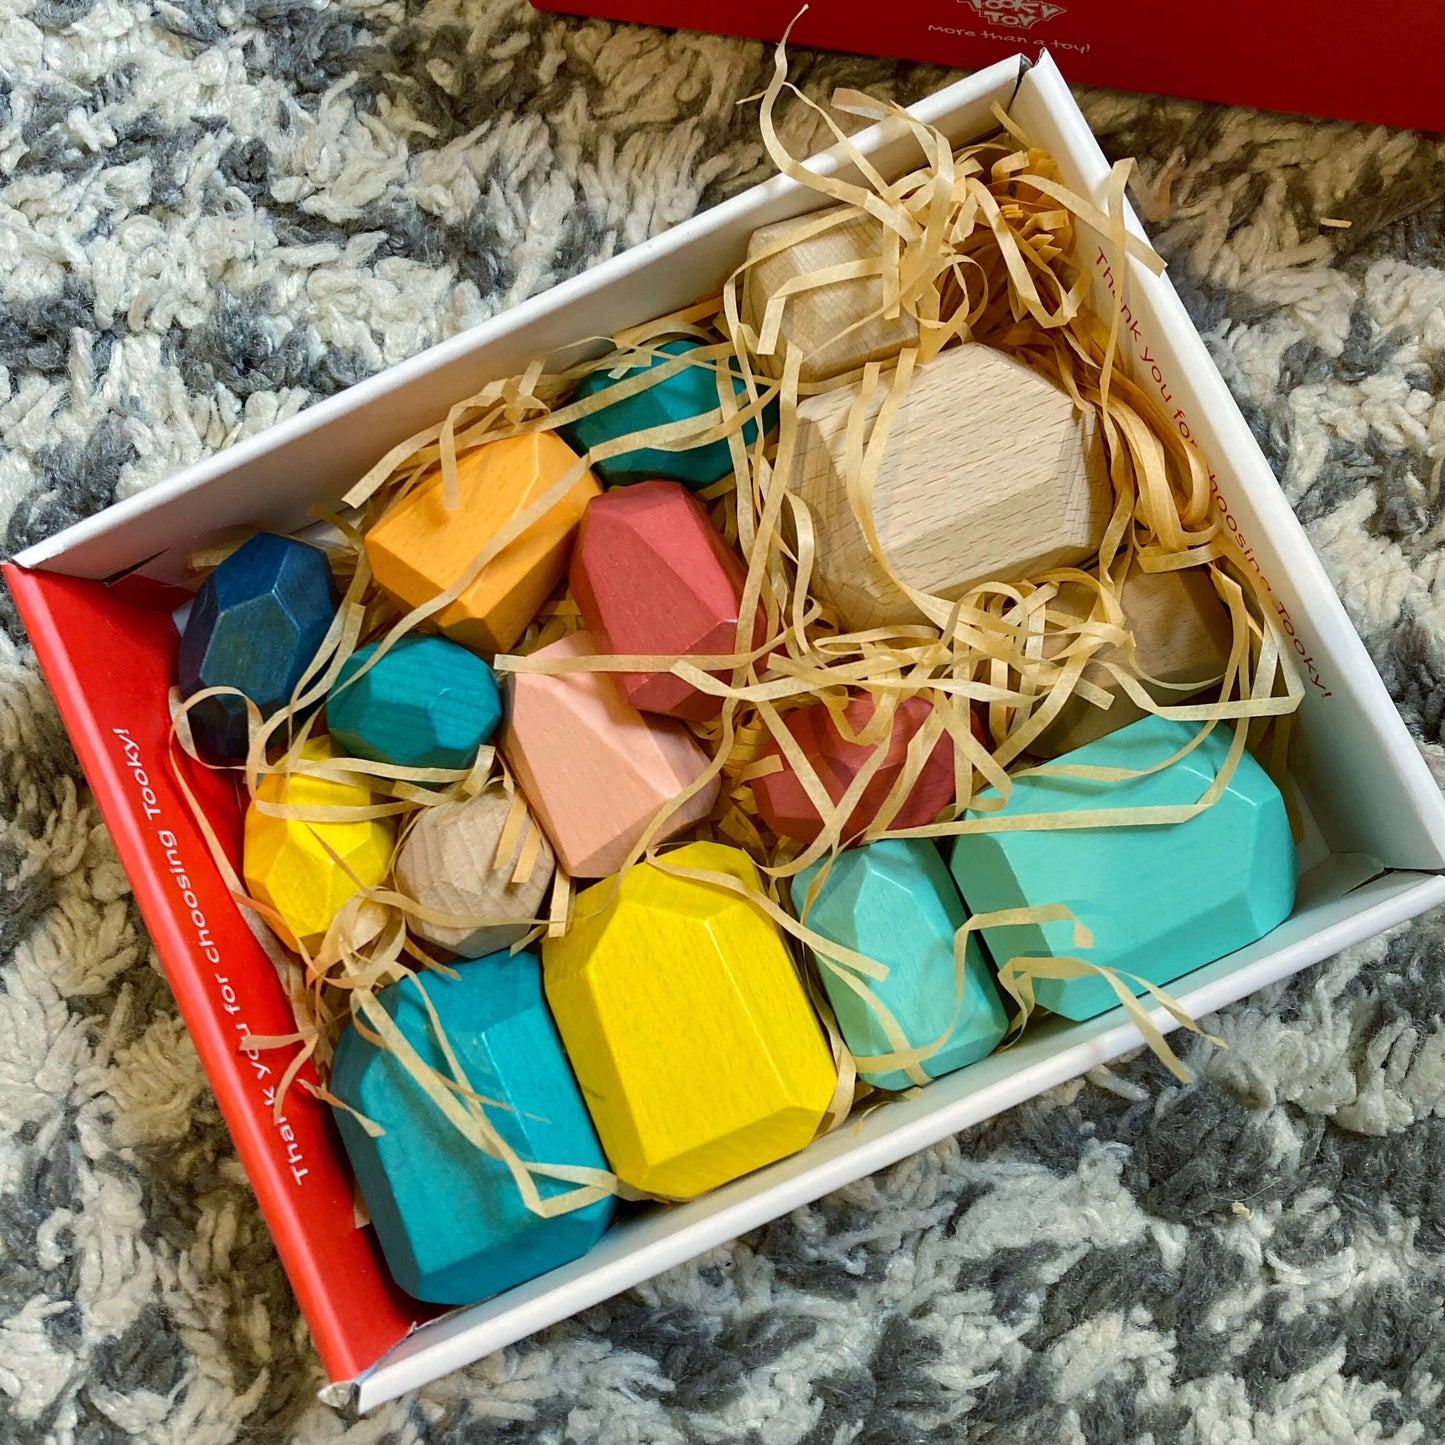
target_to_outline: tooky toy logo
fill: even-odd
[[[1066,7],[1037,0],[966,0],[970,7],[984,20],[994,24],[1019,29],[1029,29],[1041,22],[1051,20],[1064,13]]]

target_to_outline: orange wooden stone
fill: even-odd
[[[436,469],[382,516],[366,536],[367,554],[377,582],[409,609],[425,604],[452,586],[491,538],[574,467],[578,455],[552,432],[492,441],[458,458],[459,507],[450,513],[445,507],[440,469]],[[573,536],[588,501],[602,490],[589,469],[555,506],[491,560],[467,589],[437,616],[438,625],[452,639],[485,654],[507,650],[516,642],[548,596],[566,576]]]
[[[627,703],[614,674],[583,671],[563,674],[507,673],[508,715],[499,746],[568,875],[596,879],[618,870],[664,806],[691,785],[708,766],[707,755],[684,725],[670,718],[643,714]],[[653,841],[669,838],[707,817],[717,797],[720,781],[716,778],[679,807],[658,831]],[[594,639],[579,631],[533,653],[538,659],[597,656]]]

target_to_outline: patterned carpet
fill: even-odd
[[[918,1442],[1433,1442],[1445,1438],[1445,918],[1434,916],[1233,1008],[1213,1023],[1232,1050],[1190,1049],[1200,1082],[1182,1089],[1145,1058],[1063,1089],[359,1422],[318,1405],[315,1358],[115,859],[7,600],[0,649],[0,952],[0,1441],[28,1442],[729,1442],[896,1445]],[[762,87],[762,46],[535,16],[516,0],[311,5],[284,0],[0,0],[0,521],[14,550],[703,208],[764,174],[751,109],[734,104]],[[1138,155],[1149,193],[1170,198],[1156,235],[1184,295],[1427,756],[1445,780],[1445,602],[1436,462],[1445,440],[1445,146],[1432,138],[1094,93],[1084,102],[1110,153]],[[798,54],[798,76],[818,96],[842,81],[915,98],[944,78],[925,68]]]

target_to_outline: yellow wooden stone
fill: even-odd
[[[316,951],[339,910],[362,887],[376,886],[384,880],[392,853],[393,831],[390,818],[355,822],[316,822],[276,817],[261,813],[253,803],[248,809],[244,825],[243,872],[250,895],[277,912],[292,936],[284,941]],[[365,807],[373,798],[366,787],[295,775],[269,774],[260,781],[257,800],[301,807]],[[328,759],[334,755],[329,739],[314,739],[304,747],[303,758]],[[339,867],[328,847],[346,864]]]
[[[873,314],[882,310],[884,295],[881,277],[844,280],[797,291],[785,290],[803,276],[866,259],[876,260],[883,253],[883,224],[871,216],[859,215],[795,243],[771,255],[765,254],[820,218],[810,216],[778,223],[754,231],[748,249],[749,262],[761,256],[744,275],[743,317],[761,336],[770,302],[782,295],[780,340],[771,354],[758,359],[763,370],[781,377],[788,343],[804,353],[799,380],[806,383],[826,380],[863,366],[867,361],[886,361],[918,341],[918,323],[905,312],[890,320]]]
[[[637,1188],[669,1197],[690,1198],[804,1148],[814,1136],[836,1089],[836,1072],[822,1031],[779,931],[760,909],[740,896],[642,864],[579,894],[570,932],[543,943],[547,997],[609,1161],[620,1178]],[[757,886],[757,869],[741,849],[699,841],[664,855],[676,865],[722,873]]]
[[[409,609],[422,605],[454,585],[491,537],[566,475],[578,455],[553,433],[537,433],[488,443],[458,458],[459,507],[450,513],[445,508],[440,470],[433,472],[383,515],[366,536],[367,554],[378,583]],[[602,490],[588,469],[557,504],[488,563],[469,587],[436,617],[440,628],[455,641],[489,655],[511,648],[566,573],[574,534],[588,501]]]
[[[1213,587],[1208,568],[1196,567],[1162,573],[1148,573],[1135,566],[1127,576],[1121,595],[1125,623],[1134,635],[1136,664],[1140,672],[1172,687],[1156,687],[1144,682],[1145,691],[1160,705],[1183,705],[1207,684],[1221,678],[1226,668],[1234,632],[1228,611]],[[1072,698],[1028,750],[1042,757],[1054,757],[1081,747],[1142,718],[1145,712],[1132,700],[1100,660],[1123,661],[1118,649],[1106,646],[1085,669],[1081,677],[1114,696],[1110,708],[1102,709],[1081,698]],[[1086,618],[1097,595],[1081,582],[1063,585],[1054,606],[1060,611]],[[1044,642],[1044,655],[1055,656],[1069,643],[1067,638],[1051,632]]]

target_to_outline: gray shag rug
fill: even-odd
[[[1425,1442],[1445,1440],[1445,919],[1433,915],[1230,1009],[1212,1023],[1231,1049],[1190,1048],[1199,1082],[1180,1088],[1147,1057],[1095,1073],[360,1421],[320,1406],[315,1357],[113,853],[7,598],[0,650],[0,1441],[67,1441],[762,1442]],[[750,107],[768,64],[762,45],[534,15],[517,1],[313,4],[282,0],[0,0],[0,524],[13,551],[674,223],[765,174]],[[1445,447],[1445,154],[1437,139],[1095,92],[1083,101],[1110,154],[1139,156],[1148,192],[1170,196],[1156,235],[1179,287],[1423,749],[1444,779],[1445,624],[1436,464]],[[799,52],[795,73],[814,96],[847,82],[914,99],[948,78],[938,70]],[[795,117],[795,147],[816,133]]]

